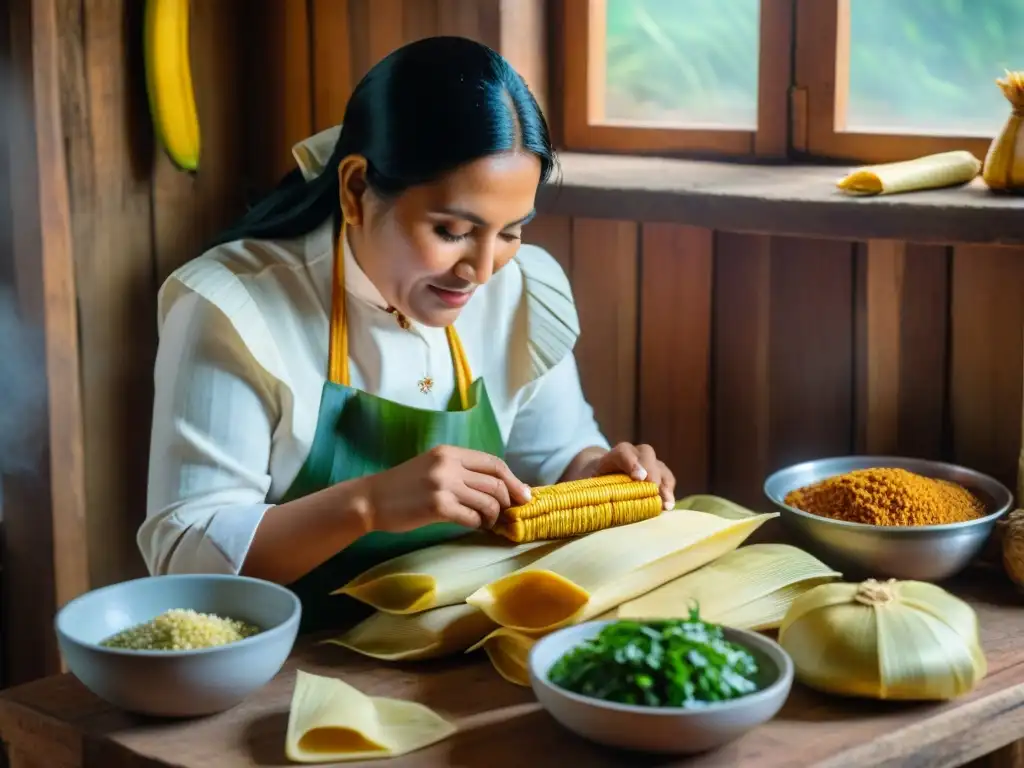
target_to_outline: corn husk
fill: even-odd
[[[412,752],[438,742],[454,734],[458,728],[422,704],[390,698],[370,697],[339,679],[315,675],[298,670],[291,703],[285,740],[285,754],[291,761],[302,763],[332,763],[395,757]]]
[[[673,510],[637,523],[596,532],[574,540],[526,567],[484,586],[467,598],[467,603],[476,606],[499,625],[531,634],[542,634],[563,626],[587,620],[697,568],[736,548],[765,521],[778,515],[772,513],[741,520],[728,520],[711,514],[687,510]]]
[[[1011,113],[999,135],[992,141],[985,159],[982,175],[983,180],[990,189],[1000,191],[1019,191],[1024,189],[1024,71],[1011,72],[1007,70],[1005,78],[995,80],[1011,106]]]
[[[827,693],[881,699],[910,700],[948,700],[964,694],[974,688],[987,672],[987,663],[980,644],[978,619],[970,605],[935,585],[923,582],[891,580],[883,583],[871,580],[858,584],[836,582],[819,586],[797,599],[786,614],[779,631],[779,642],[792,658],[797,679],[808,686]]]
[[[507,627],[498,627],[477,643],[469,648],[467,652],[483,649],[492,665],[501,677],[511,683],[522,686],[530,686],[528,661],[530,650],[539,638]]]
[[[758,514],[727,499],[712,495],[698,494],[689,496],[677,502],[674,508],[706,512],[726,519],[737,520],[748,519],[754,517]]]
[[[721,625],[758,631],[778,628],[787,611],[796,598],[817,586],[838,579],[842,575],[804,551],[786,544],[754,544],[739,548],[692,572],[678,578],[650,592],[613,609],[612,617],[638,619],[685,618],[692,603],[699,605],[702,619]]]
[[[959,150],[925,156],[907,161],[867,166],[856,169],[837,182],[838,188],[848,194],[861,196],[898,193],[961,185],[973,180],[982,168],[982,163],[968,151]]]
[[[495,628],[495,623],[474,606],[463,604],[442,607],[415,614],[397,614],[376,612],[340,636],[325,641],[373,658],[390,661],[407,661],[437,658],[461,653],[479,641]]]
[[[471,534],[454,541],[421,549],[379,564],[362,573],[333,594],[345,594],[384,612],[400,614],[414,613],[439,607],[458,604],[480,587],[531,563],[565,542],[537,542],[515,545],[488,532]]]

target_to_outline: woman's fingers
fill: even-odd
[[[629,475],[634,481],[642,481],[648,479],[648,470],[641,464],[639,454],[636,447],[627,443],[621,443],[616,446],[603,457],[598,465],[597,474],[602,475],[620,472]]]
[[[466,485],[456,491],[456,495],[461,505],[475,513],[478,519],[476,527],[488,529],[492,528],[497,520],[502,506],[497,499],[487,493],[479,491]]]
[[[509,489],[503,480],[495,476],[466,470],[463,482],[469,488],[494,499],[501,509],[513,506]]]
[[[675,478],[665,464],[658,460],[655,451],[651,446],[644,444],[637,446],[622,442],[604,456],[599,464],[597,474],[606,474],[621,472],[626,474],[636,481],[647,481],[657,484],[666,510],[674,507]]]
[[[443,520],[473,529],[484,527],[484,516],[480,511],[464,503],[464,494],[459,490],[448,489],[439,493],[436,500],[435,509],[438,516]]]
[[[667,466],[660,462],[659,463],[661,467],[662,475],[659,485],[661,494],[665,504],[665,511],[675,508],[675,496],[674,494],[676,482],[674,476]]]
[[[514,504],[524,504],[530,501],[531,495],[529,486],[516,478],[504,461],[492,455],[477,451],[466,449],[460,449],[459,458],[464,468],[472,472],[491,476],[501,481],[507,489],[510,495],[509,505]]]

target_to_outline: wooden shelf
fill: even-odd
[[[544,213],[646,222],[671,222],[724,231],[864,240],[891,239],[925,243],[1024,244],[1024,197],[991,193],[979,179],[964,187],[865,198],[846,195],[836,189],[835,183],[851,166],[761,165],[625,156],[566,153],[560,155],[561,179],[542,188],[538,205]]]

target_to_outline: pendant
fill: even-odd
[[[432,389],[434,384],[433,380],[430,376],[426,376],[418,381],[418,387],[422,394],[429,394]]]

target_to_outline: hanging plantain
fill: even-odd
[[[198,170],[200,154],[200,129],[193,87],[189,48],[190,0],[147,0],[143,25],[146,83],[154,129],[161,144],[176,167],[183,171],[194,172]]]

